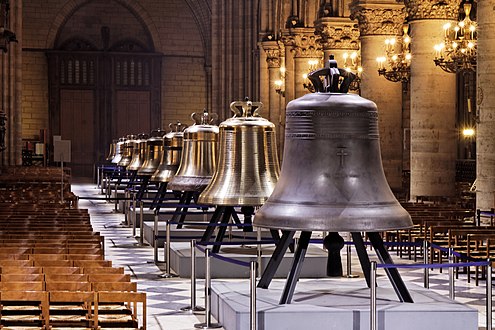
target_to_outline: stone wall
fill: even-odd
[[[170,122],[180,120],[188,123],[190,112],[201,111],[206,105],[206,96],[205,53],[199,30],[190,8],[185,0],[111,0],[107,1],[101,0],[34,0],[23,2],[23,57],[22,138],[27,139],[37,138],[40,129],[49,128],[48,89],[48,72],[45,52],[56,46],[57,40],[66,39],[75,34],[94,36],[96,28],[99,32],[98,24],[115,26],[110,32],[114,35],[127,36],[138,39],[146,39],[145,33],[155,47],[155,51],[164,54],[162,69],[162,127]],[[143,30],[136,29],[136,21],[142,25]],[[61,30],[69,21],[68,29]],[[71,23],[76,21],[84,23],[75,25]],[[129,17],[134,17],[134,21],[129,21]],[[130,22],[128,27],[122,23]],[[109,6],[115,9],[109,11]],[[79,20],[70,19],[75,17]]]

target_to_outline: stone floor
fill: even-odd
[[[105,237],[106,245],[106,259],[112,260],[115,266],[123,266],[126,270],[138,284],[138,290],[147,293],[147,329],[158,329],[175,330],[194,329],[195,324],[204,322],[204,314],[198,313],[183,312],[179,309],[190,305],[190,280],[178,278],[159,278],[162,271],[153,261],[153,250],[150,246],[140,247],[132,234],[132,229],[122,226],[124,215],[114,211],[114,205],[103,200],[95,183],[72,183],[72,189],[76,195],[83,197],[79,203],[79,207],[89,209],[94,230],[99,232]],[[456,300],[479,309],[479,329],[485,329],[486,321],[486,291],[485,282],[476,287],[473,282],[467,283],[465,275],[461,274],[455,283],[456,289]],[[448,271],[441,272],[434,270],[430,276],[430,289],[448,297]],[[423,280],[423,270],[416,270],[402,269],[400,272],[405,283],[416,283],[422,286]],[[204,307],[204,282],[201,278],[197,280],[197,304]],[[353,269],[357,272],[359,268],[357,259],[353,260]],[[392,254],[396,263],[408,262]],[[346,277],[340,281],[349,281]],[[227,281],[218,279],[212,281]],[[163,256],[159,256],[162,261]]]

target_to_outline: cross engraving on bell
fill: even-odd
[[[338,147],[339,151],[338,149],[337,156],[341,157],[340,158],[340,168],[343,168],[344,166],[345,157],[349,155],[346,151],[346,148],[344,147]]]

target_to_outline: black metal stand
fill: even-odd
[[[299,278],[300,272],[311,236],[311,232],[302,231],[300,236],[289,275],[280,300],[280,304],[287,304],[291,303],[296,284]],[[283,231],[283,234],[263,274],[258,283],[259,288],[267,288],[271,282],[296,231]],[[371,270],[369,257],[366,250],[360,233],[352,233],[352,235],[358,255],[359,260],[365,276],[368,287],[370,287],[370,276]],[[386,268],[386,272],[398,297],[401,302],[413,302],[412,298],[409,293],[396,268]],[[379,233],[369,231],[368,235],[371,244],[375,250],[380,262],[387,264],[394,264],[388,252],[385,248]]]

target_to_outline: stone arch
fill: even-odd
[[[46,48],[51,49],[54,47],[59,35],[61,27],[63,27],[67,21],[78,9],[87,4],[93,2],[93,0],[68,0],[66,3],[57,15],[50,26],[48,35],[46,39]],[[149,35],[155,49],[161,49],[159,33],[153,21],[149,15],[139,3],[137,0],[113,0],[120,4],[131,12],[142,25]]]
[[[211,66],[211,33],[211,21],[212,13],[210,3],[206,0],[185,0],[191,11],[194,19],[198,27],[200,33],[205,55],[205,61],[207,66]]]

